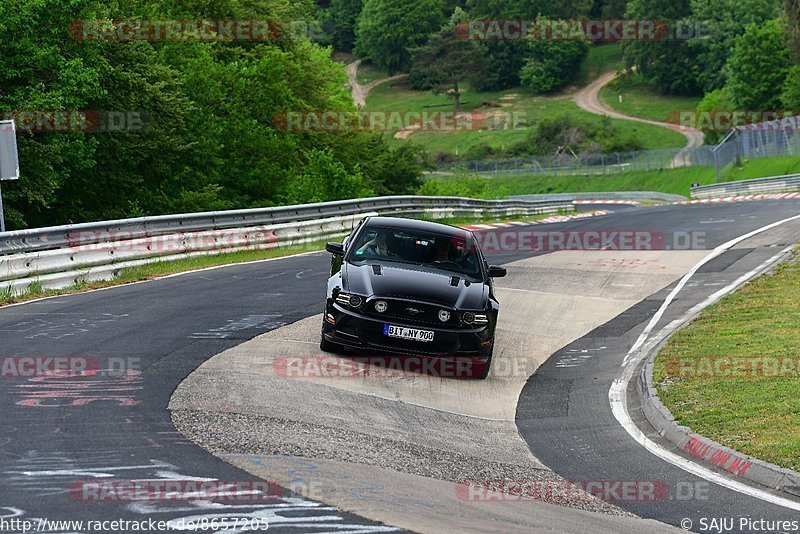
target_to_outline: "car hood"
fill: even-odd
[[[452,279],[457,273],[448,274],[444,271],[430,271],[413,268],[416,266],[401,266],[384,263],[380,263],[381,274],[376,274],[372,264],[357,265],[345,262],[343,269],[343,287],[344,291],[370,297],[377,296],[389,298],[403,298],[433,303],[452,308],[480,310],[485,308],[488,297],[488,288],[483,282],[471,282],[460,277],[456,286],[452,285]]]

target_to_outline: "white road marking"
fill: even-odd
[[[665,449],[649,439],[632,421],[627,408],[627,387],[639,364],[648,354],[648,350],[642,350],[652,331],[662,317],[666,309],[692,276],[705,264],[745,239],[791,221],[800,219],[800,214],[768,225],[738,237],[719,246],[694,266],[680,281],[672,291],[627,354],[622,364],[623,374],[614,381],[609,391],[609,400],[614,416],[631,437],[653,454],[673,465],[699,477],[737,492],[789,509],[800,511],[800,503],[770,493],[728,478]],[[682,316],[660,331],[658,336],[649,342],[647,348],[654,346],[666,333],[671,326],[681,323],[734,289],[765,268],[793,247],[788,247],[751,271],[696,305]]]

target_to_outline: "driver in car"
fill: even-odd
[[[397,256],[392,250],[393,238],[394,236],[385,232],[378,232],[373,238],[365,243],[362,247],[358,249],[357,254],[368,254],[374,256],[380,257]]]

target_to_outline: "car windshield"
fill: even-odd
[[[348,258],[351,263],[362,264],[370,261],[406,263],[451,272],[464,277],[475,279],[480,278],[481,274],[479,259],[474,238],[467,232],[457,236],[403,229],[396,229],[384,227],[367,227],[359,235],[357,240],[352,246]]]

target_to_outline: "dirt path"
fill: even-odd
[[[603,115],[618,119],[634,121],[664,127],[677,131],[686,137],[687,141],[685,149],[697,147],[702,145],[704,141],[704,133],[698,130],[690,129],[680,129],[677,125],[626,115],[618,112],[608,107],[600,100],[599,95],[602,88],[616,77],[616,73],[610,72],[601,76],[585,87],[579,90],[573,97],[577,106],[584,110],[594,114]],[[677,158],[674,166],[683,166],[677,164]]]
[[[393,76],[373,81],[365,85],[359,85],[357,78],[357,72],[362,60],[359,59],[345,66],[351,88],[354,104],[359,108],[364,107],[366,102],[366,98],[371,90],[378,85],[386,82],[406,77],[406,74],[397,74]]]

